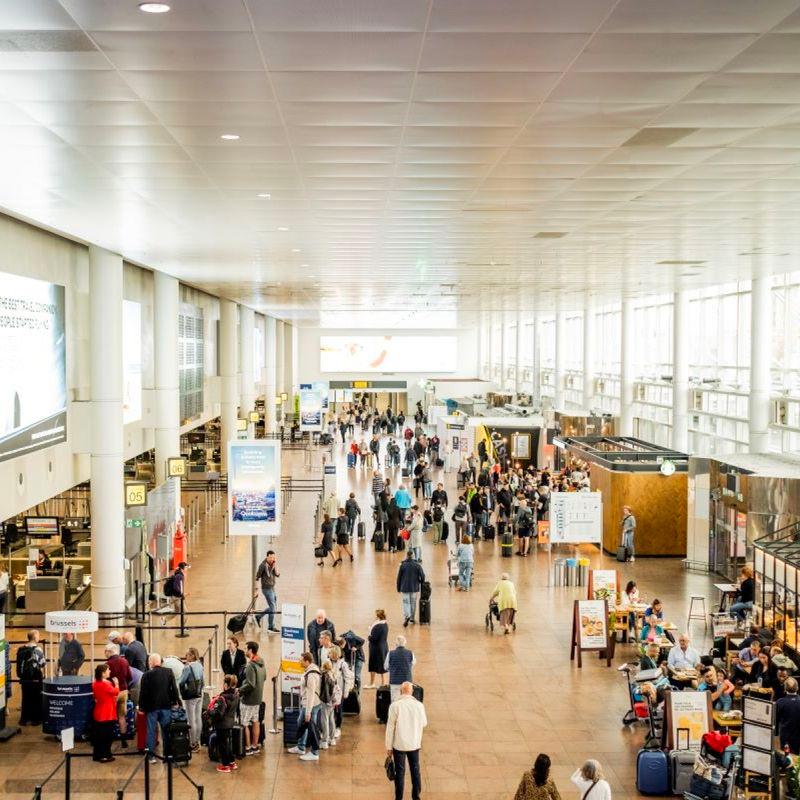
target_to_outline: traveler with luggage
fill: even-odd
[[[301,722],[298,732],[297,744],[288,750],[289,753],[299,755],[302,761],[318,761],[320,745],[318,735],[321,706],[320,694],[321,672],[314,662],[314,658],[310,652],[304,652],[301,656],[301,661],[304,671],[300,684],[300,718]]]
[[[336,558],[333,552],[333,535],[334,525],[328,513],[324,513],[320,531],[317,541],[315,543],[315,555],[318,559],[317,566],[324,566],[324,560],[326,556],[331,555],[333,566],[336,562]]]
[[[634,540],[636,528],[636,520],[630,507],[626,505],[623,508],[622,531],[621,542],[622,546],[626,548],[626,558],[631,562],[635,562],[635,553]]]
[[[215,747],[220,762],[216,768],[219,773],[230,773],[238,768],[235,758],[233,742],[233,730],[236,725],[237,716],[239,709],[240,700],[237,688],[237,679],[235,675],[225,674],[223,681],[223,692],[210,701],[207,712],[209,721],[213,729],[212,738],[209,739],[209,753]]]
[[[495,587],[489,601],[495,600],[497,604],[500,619],[500,623],[504,629],[504,634],[509,634],[514,627],[515,615],[518,607],[517,602],[517,596],[515,586],[507,572],[503,572],[500,577],[500,580]]]
[[[345,504],[345,512],[348,524],[348,534],[352,537],[355,533],[355,527],[357,518],[361,514],[361,510],[354,493],[351,492]]]
[[[401,524],[405,524],[406,516],[412,505],[412,499],[405,484],[401,484],[395,493],[394,498],[401,513]]]
[[[413,696],[414,685],[409,681],[401,685],[398,699],[389,708],[385,736],[386,755],[392,758],[394,763],[395,800],[402,800],[404,791],[405,767],[408,760],[412,789],[412,800],[419,800],[421,791],[420,753],[422,741],[423,729],[428,723],[423,703]]]
[[[117,699],[119,692],[116,678],[111,678],[108,663],[101,663],[96,666],[92,686],[94,705],[92,716],[92,740],[93,748],[92,759],[97,762],[107,763],[115,760],[111,753],[111,749],[114,736],[114,727],[117,721]]]
[[[404,621],[403,626],[406,627],[410,624],[415,624],[416,606],[418,597],[426,578],[421,563],[413,558],[413,552],[409,549],[406,558],[400,565],[397,576],[396,587],[402,598],[403,617]]]
[[[403,635],[398,635],[395,640],[396,647],[387,654],[384,663],[384,667],[388,671],[391,703],[399,698],[401,685],[405,682],[413,682],[413,667],[416,663],[416,658],[413,652],[406,647],[407,641]]]
[[[133,677],[128,660],[119,654],[120,648],[115,644],[109,644],[104,647],[111,678],[117,678],[117,686],[119,690],[117,698],[117,709],[122,748],[127,748],[128,744],[125,736],[127,732],[127,703],[129,694],[128,687]]]
[[[329,631],[331,642],[336,638],[335,627],[334,623],[327,618],[325,609],[320,608],[316,612],[315,617],[308,623],[306,631],[306,636],[308,644],[308,650],[313,654],[312,659],[315,663],[319,665],[320,636],[323,631]]]
[[[409,536],[408,542],[409,546],[409,552],[412,553],[418,562],[422,562],[422,545],[423,523],[423,516],[417,505],[413,505],[411,511],[411,518],[408,524]]]
[[[342,562],[342,550],[349,555],[350,562],[353,562],[353,555],[350,544],[349,523],[344,507],[340,507],[338,511],[335,528],[336,540],[336,557],[333,563],[333,568]]]
[[[244,731],[245,756],[252,756],[260,753],[260,711],[263,699],[263,692],[266,679],[266,671],[264,662],[259,653],[259,642],[249,641],[246,644],[246,656],[247,660],[244,679],[239,688],[239,707],[240,723]]]
[[[444,509],[442,505],[438,504],[434,504],[431,511],[432,521],[432,531],[433,529],[432,541],[434,545],[438,544],[442,542],[442,538],[444,522]]]
[[[30,630],[27,635],[27,643],[17,650],[17,676],[20,682],[22,698],[21,700],[20,725],[42,725],[42,694],[44,671],[46,662],[44,654],[40,646],[40,635],[38,630]]]
[[[472,573],[474,561],[474,548],[470,535],[464,535],[461,540],[457,548],[456,554],[459,570],[459,591],[469,591],[472,580]]]
[[[336,699],[335,695],[336,683],[331,660],[327,659],[322,663],[320,670],[320,702],[321,706],[319,714],[319,749],[327,749],[331,746],[336,746],[336,735],[335,712]]]
[[[155,751],[156,747],[157,729],[161,728],[162,743],[166,741],[167,728],[171,721],[171,709],[180,705],[180,698],[174,674],[171,669],[162,665],[162,659],[159,653],[152,653],[148,659],[149,669],[141,678],[140,687],[139,709],[146,714],[147,733],[146,744],[146,749],[149,755],[150,763],[156,763]]]
[[[465,500],[464,496],[460,496],[456,505],[453,510],[452,519],[455,524],[455,541],[460,542],[461,538],[466,532],[470,519],[470,515],[469,508]]]
[[[482,527],[485,520],[486,505],[485,496],[482,489],[473,494],[469,502],[470,515],[473,523],[473,537],[478,540],[481,536]]]
[[[579,800],[611,800],[611,792],[610,787],[603,774],[601,766],[597,760],[589,759],[577,770],[573,774],[569,780],[577,787],[579,794]]]
[[[387,522],[386,526],[387,536],[387,545],[390,552],[396,552],[398,548],[398,537],[402,522],[403,513],[397,504],[396,498],[392,497],[387,508]]]
[[[272,550],[268,550],[265,557],[259,565],[255,576],[256,584],[253,598],[257,597],[259,587],[264,596],[267,604],[268,632],[277,633],[278,629],[274,625],[274,618],[277,607],[277,598],[275,590],[276,581],[280,576],[277,564],[276,553]]]
[[[516,554],[525,557],[529,554],[530,542],[534,520],[531,510],[528,506],[526,497],[520,499],[515,521],[519,539],[519,549]]]
[[[341,650],[343,660],[353,672],[354,682],[354,688],[359,692],[361,688],[361,674],[365,660],[363,649],[366,640],[356,634],[351,630],[350,629],[334,641]]]
[[[537,757],[531,770],[525,772],[514,796],[514,800],[562,800],[559,792],[550,775],[551,760],[548,755],[540,753]]]
[[[58,666],[62,675],[77,675],[81,667],[85,660],[85,654],[81,644],[76,638],[74,633],[64,633],[59,644],[59,649]]]
[[[189,727],[190,745],[193,752],[199,750],[202,727],[202,702],[204,682],[204,673],[198,650],[191,646],[187,651],[185,658],[185,665],[178,683],[178,687],[186,714]]]
[[[226,650],[222,652],[221,661],[221,667],[223,675],[234,675],[237,679],[237,683],[244,678],[244,674],[247,661],[244,651],[239,647],[239,643],[236,636],[232,635],[226,639]]]
[[[384,609],[377,609],[375,613],[376,617],[370,628],[368,636],[369,650],[368,668],[370,681],[364,688],[373,689],[386,685],[387,677],[387,671],[385,665],[385,661],[388,654],[388,625]],[[376,675],[380,681],[376,684]]]

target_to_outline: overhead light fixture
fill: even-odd
[[[236,134],[223,134],[219,137],[223,140],[230,141],[240,140],[240,136]]]
[[[278,231],[285,232],[289,231],[289,228],[285,226],[279,226],[277,229]]]
[[[139,8],[142,12],[155,14],[166,13],[171,10],[171,6],[167,3],[155,2],[143,2],[139,4]]]
[[[257,197],[265,199],[271,199],[271,194],[269,193],[258,193]]]
[[[302,251],[298,248],[292,248],[291,252],[294,253],[299,253]]]

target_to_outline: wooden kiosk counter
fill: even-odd
[[[631,507],[637,522],[635,548],[637,556],[686,556],[687,528],[688,455],[654,445],[632,437],[590,436],[586,437],[556,437],[553,444],[566,450],[572,458],[586,461],[591,473],[591,490],[602,492],[603,514],[603,550],[614,555],[621,542],[622,508],[626,505]]]

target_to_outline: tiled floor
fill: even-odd
[[[622,676],[588,656],[581,671],[568,660],[572,603],[585,589],[547,587],[551,554],[542,551],[528,558],[500,559],[498,544],[477,543],[474,591],[466,594],[447,588],[447,548],[425,542],[423,565],[433,584],[432,625],[411,627],[405,632],[418,660],[414,679],[424,687],[429,724],[423,742],[423,798],[436,800],[513,798],[521,774],[541,751],[553,759],[555,779],[564,797],[576,796],[568,776],[587,756],[600,759],[616,799],[636,796],[634,759],[643,739],[643,728],[626,729],[620,721],[628,705]],[[346,719],[340,746],[324,752],[318,764],[302,763],[282,750],[280,736],[269,736],[265,755],[245,761],[234,775],[218,775],[201,751],[187,770],[205,789],[205,798],[219,800],[237,795],[269,800],[342,800],[392,797],[383,772],[383,727],[374,719],[374,692],[364,691],[362,716]],[[313,495],[296,495],[284,519],[283,533],[276,548],[282,573],[278,587],[280,600],[306,603],[309,617],[322,605],[341,632],[350,627],[365,635],[376,607],[387,609],[391,637],[400,632],[400,603],[394,584],[399,555],[374,553],[369,543],[356,543],[356,561],[333,569],[316,567],[312,552]],[[218,513],[207,518],[191,545],[188,607],[194,611],[246,606],[251,589],[249,540],[235,539],[222,546]],[[30,798],[35,782],[45,776],[60,759],[59,745],[26,728],[21,735],[0,746],[0,796],[13,800]],[[643,559],[624,571],[623,578],[635,577],[646,598],[661,597],[669,619],[685,620],[690,592],[714,596],[710,577],[683,572],[678,560]],[[101,766],[81,758],[74,767],[72,790],[79,798],[112,797],[135,765],[132,758]],[[501,571],[511,571],[521,602],[516,635],[487,634],[484,623],[488,597]],[[340,496],[355,490],[363,508],[368,508],[370,473],[345,469],[343,446],[336,444]],[[208,634],[202,632],[182,641],[163,634],[156,638],[162,654],[181,653],[191,644],[202,646]],[[275,673],[280,658],[277,638],[262,639],[270,675]],[[284,473],[306,478],[301,454],[285,453]],[[596,566],[616,564],[591,546],[582,549]],[[156,768],[153,797],[167,797],[162,767]],[[196,796],[180,775],[175,781],[175,797]],[[614,668],[633,653],[629,645],[618,646]],[[694,622],[696,645],[708,645],[703,626]],[[124,797],[143,797],[140,775]],[[453,498],[455,476],[448,474],[445,485]],[[61,791],[45,791],[44,798],[64,796]],[[12,717],[16,717],[17,699],[12,702]]]

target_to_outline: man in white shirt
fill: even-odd
[[[690,641],[687,633],[679,635],[678,644],[671,648],[668,657],[668,666],[672,669],[678,671],[696,668],[700,663],[700,656],[698,652],[690,646]]]
[[[420,752],[423,730],[427,723],[424,705],[413,697],[413,684],[405,681],[400,688],[400,697],[390,705],[386,727],[385,742],[387,755],[393,757],[395,768],[395,800],[402,800],[404,789],[405,763],[407,757],[411,774],[412,800],[419,800],[421,791]]]

